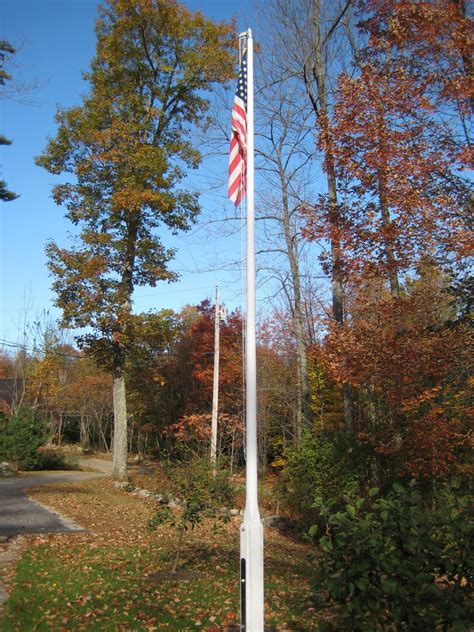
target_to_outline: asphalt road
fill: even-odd
[[[0,535],[8,537],[32,533],[54,533],[83,530],[80,526],[73,523],[33,501],[28,499],[26,491],[30,488],[51,484],[72,482],[100,477],[105,474],[85,472],[47,472],[39,474],[16,477],[0,478]]]

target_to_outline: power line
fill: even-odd
[[[32,347],[22,344],[11,341],[0,339],[0,344],[8,347],[20,349],[34,353],[34,352],[38,352],[38,348]],[[85,356],[78,355],[68,354],[55,350],[51,349],[50,352],[55,355],[62,357],[72,358],[78,360],[82,360],[86,359]]]

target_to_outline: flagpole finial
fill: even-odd
[[[246,38],[246,39],[251,38],[253,38],[252,30],[253,29],[249,28],[245,31],[240,33],[238,37],[239,39],[240,40]]]
[[[239,66],[241,65],[243,56],[247,48],[248,32],[249,31],[245,31],[245,32],[240,33],[238,38],[239,56]]]

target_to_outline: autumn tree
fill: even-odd
[[[191,355],[193,370],[193,375],[196,385],[190,396],[190,402],[195,408],[200,406],[209,410],[212,402],[214,333],[214,313],[215,307],[205,300],[198,307],[200,318],[193,322],[187,334],[194,343]],[[220,323],[221,332],[220,393],[221,407],[229,412],[238,412],[242,405],[242,316],[238,310],[229,314],[225,321]]]
[[[383,472],[388,461],[397,463],[398,472],[427,477],[447,472],[457,449],[467,437],[459,416],[443,395],[452,390],[446,385],[456,383],[454,399],[460,400],[466,384],[466,372],[457,368],[468,340],[466,331],[453,314],[455,300],[448,280],[461,270],[472,241],[467,214],[471,203],[471,185],[461,170],[468,164],[469,74],[463,58],[472,47],[472,25],[458,3],[440,1],[431,3],[367,2],[360,3],[360,28],[366,41],[350,71],[340,73],[331,125],[331,149],[342,198],[339,236],[352,291],[348,304],[348,318],[342,328],[331,326],[321,356],[332,378],[352,385],[357,393],[356,428],[363,429],[361,436],[373,446]],[[310,219],[308,234],[317,239],[330,228],[329,197],[322,201],[323,211]]]
[[[0,40],[0,96],[7,81],[11,80],[11,76],[5,69],[5,63],[10,55],[14,55],[15,50],[9,42],[5,40]],[[7,183],[0,179],[0,199],[5,202],[14,200],[19,196],[7,188]],[[2,134],[0,134],[0,145],[10,145],[11,141]]]
[[[341,222],[339,184],[334,164],[332,126],[332,93],[337,73],[349,63],[353,48],[353,39],[350,27],[350,16],[351,0],[339,2],[325,2],[321,0],[273,0],[269,14],[271,22],[270,30],[276,46],[281,52],[275,59],[283,86],[297,83],[300,87],[299,102],[305,103],[314,117],[314,144],[320,151],[320,162],[324,170],[328,204],[326,229],[322,238],[329,246],[322,256],[323,267],[331,281],[332,319],[340,326],[344,321],[344,293],[345,273],[344,256],[340,238]],[[345,423],[349,429],[352,422],[351,397],[348,384],[343,384],[342,388],[343,394]],[[300,208],[313,209],[314,199],[304,199],[300,200]]]
[[[192,350],[200,346],[200,340],[189,335],[193,324],[201,317],[196,306],[185,306],[179,314],[167,309],[133,316],[136,335],[135,344],[127,359],[126,372],[129,385],[129,405],[131,421],[130,439],[136,442],[138,451],[145,451],[145,448],[157,451],[161,446],[168,447],[174,443],[174,436],[170,429],[179,422],[183,415],[191,410],[189,402],[194,387]]]
[[[206,446],[203,451],[207,454],[210,442],[214,359],[214,306],[206,300],[197,306],[187,306],[181,314],[182,329],[174,349],[173,360],[164,374],[167,384],[164,389],[169,388],[180,414],[176,422],[169,427],[176,438],[185,440],[197,447]],[[220,322],[219,406],[218,447],[219,453],[228,455],[232,462],[242,444],[243,378],[242,355],[242,316],[238,310],[229,314],[225,321]]]
[[[69,414],[79,419],[79,433],[80,441],[82,449],[89,449],[97,445],[106,451],[110,451],[110,439],[112,435],[111,420],[113,414],[111,380],[110,374],[99,368],[93,360],[82,353],[77,353],[67,380],[64,384],[62,397],[65,415],[58,425],[56,438],[59,445],[63,434],[67,429],[66,422]]]
[[[406,90],[410,81],[419,119],[418,129],[423,126],[430,131],[425,137],[425,145],[430,146],[433,165],[428,165],[431,180],[421,186],[433,197],[433,190],[437,189],[441,207],[445,208],[446,221],[436,227],[434,239],[439,244],[435,246],[438,261],[453,277],[453,290],[467,297],[472,281],[471,271],[466,258],[472,250],[472,183],[465,170],[472,169],[474,162],[472,149],[473,107],[472,87],[474,79],[472,61],[474,49],[472,5],[462,0],[438,0],[428,3],[387,1],[381,2],[367,2],[362,4],[361,27],[370,37],[370,65],[379,75],[385,66],[389,71],[386,75],[403,72]],[[426,147],[421,146],[420,158],[426,157]],[[367,56],[360,58],[367,67]],[[444,242],[444,253],[438,246]],[[426,214],[433,216],[433,209]],[[444,193],[446,200],[441,200]]]
[[[130,438],[135,444],[139,453],[145,453],[151,438],[155,439],[155,446],[166,427],[177,420],[180,414],[180,410],[173,395],[174,378],[173,374],[176,363],[175,349],[181,334],[181,324],[178,315],[168,308],[159,311],[133,315],[134,328],[136,335],[135,344],[127,359],[126,374],[129,386]]]
[[[474,73],[472,60],[474,44],[472,3],[464,0],[438,0],[431,2],[397,2],[393,0],[375,1],[369,0],[361,3],[362,28],[370,34],[371,45],[374,50],[390,51],[395,62],[404,62],[405,69],[412,78],[424,83],[437,119],[443,121],[443,127],[440,131],[440,138],[451,147],[453,160],[459,165],[472,166],[472,120],[474,105],[472,86]]]
[[[429,479],[452,473],[461,451],[467,444],[469,429],[467,422],[469,405],[466,395],[469,389],[472,347],[471,335],[465,324],[456,322],[455,302],[449,291],[448,278],[430,263],[419,266],[418,274],[404,287],[398,300],[394,302],[384,279],[369,278],[354,291],[350,305],[351,325],[328,335],[319,357],[328,374],[338,382],[347,381],[357,390],[355,425],[358,442],[368,445],[373,451],[375,481],[382,482],[397,474]]]
[[[260,325],[257,352],[258,416],[258,441],[260,466],[264,467],[277,461],[288,446],[299,442],[303,428],[301,424],[301,402],[295,378],[299,371],[298,344],[292,326],[292,314],[287,310],[275,310]]]
[[[433,97],[429,72],[418,59],[414,65],[389,32],[400,27],[392,14],[386,15],[388,3],[379,3],[361,28],[368,31],[369,45],[359,53],[353,74],[341,73],[336,94],[335,113],[331,126],[334,167],[344,194],[344,203],[340,205],[344,221],[341,225],[340,240],[349,269],[369,274],[375,270],[386,275],[392,298],[398,298],[400,291],[400,274],[414,269],[419,259],[429,253],[444,264],[454,257],[458,260],[467,254],[470,243],[465,209],[470,201],[470,185],[459,173],[459,147],[447,140],[444,116],[439,115],[439,97]],[[325,220],[330,225],[330,219],[323,214],[312,220],[313,233],[320,236]],[[426,11],[417,2],[409,14],[422,20]],[[448,59],[453,45],[445,35]]]
[[[57,112],[58,131],[36,162],[54,174],[68,173],[72,176],[69,182],[53,187],[55,203],[66,205],[68,218],[79,230],[77,244],[68,250],[50,242],[47,249],[58,304],[63,310],[63,321],[75,328],[89,327],[93,331],[80,337],[80,343],[111,371],[113,379],[115,426],[114,439],[114,478],[127,478],[127,415],[124,371],[127,357],[133,343],[132,296],[135,287],[173,279],[174,275],[167,267],[174,253],[166,248],[157,232],[161,226],[174,232],[187,229],[200,209],[197,195],[185,189],[182,183],[187,171],[199,165],[200,153],[192,144],[191,127],[202,122],[208,106],[205,94],[215,83],[227,79],[233,71],[231,48],[233,29],[225,24],[216,24],[174,2],[162,0],[110,0],[101,10],[96,26],[97,53],[86,76],[91,88],[80,106]]]
[[[0,379],[10,379],[14,378],[15,371],[14,370],[14,363],[12,357],[5,350],[1,349],[0,352]]]
[[[259,267],[266,279],[275,279],[280,287],[276,290],[290,310],[291,318],[288,324],[294,333],[296,349],[295,380],[297,431],[296,437],[300,436],[302,428],[311,426],[311,396],[308,375],[307,357],[308,337],[306,333],[304,309],[304,274],[308,275],[309,271],[305,255],[308,248],[308,241],[304,239],[302,232],[303,225],[300,212],[301,201],[305,196],[310,176],[309,165],[314,158],[314,139],[312,133],[312,121],[306,107],[295,99],[296,88],[290,89],[278,80],[278,72],[274,74],[272,56],[268,53],[268,58],[259,70],[261,85],[257,92],[258,123],[257,128],[257,166],[262,182],[258,190],[259,224],[264,224],[259,233]]]

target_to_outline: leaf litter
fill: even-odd
[[[239,518],[214,530],[206,523],[187,534],[182,564],[174,578],[170,572],[176,539],[175,532],[166,526],[151,530],[146,526],[156,509],[155,500],[137,497],[116,489],[109,480],[100,479],[72,484],[52,486],[32,491],[34,498],[54,508],[86,528],[87,532],[26,536],[27,548],[18,564],[16,576],[12,581],[0,632],[39,630],[205,630],[209,632],[237,629],[239,618]],[[308,632],[318,629],[318,618],[312,607],[309,580],[311,547],[275,530],[266,529],[265,535],[266,594],[265,619],[271,630]]]

